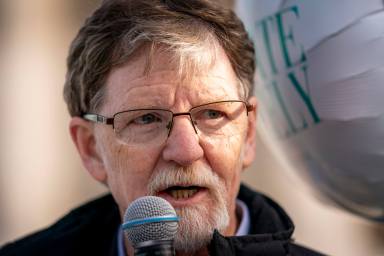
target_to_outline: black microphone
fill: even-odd
[[[178,229],[178,218],[174,209],[170,203],[163,198],[152,196],[146,196],[137,199],[131,203],[126,211],[122,227],[128,239],[135,249],[135,256],[175,256],[175,251],[173,245],[173,241]]]

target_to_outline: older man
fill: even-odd
[[[240,185],[240,174],[254,160],[255,148],[255,133],[256,99],[252,94],[254,67],[254,50],[241,23],[231,11],[223,9],[208,1],[163,0],[117,1],[106,1],[86,22],[72,44],[68,60],[68,70],[64,93],[71,117],[70,132],[85,167],[94,179],[106,185],[110,190],[112,196],[106,196],[77,209],[51,227],[3,249],[2,255],[122,255],[133,255],[133,247],[123,236],[120,228],[121,218],[130,203],[141,196],[150,195],[162,197],[171,203],[180,218],[179,229],[173,244],[178,255],[318,255],[314,252],[289,242],[294,227],[288,216],[271,200]]]

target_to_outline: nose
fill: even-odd
[[[165,146],[163,150],[163,156],[164,160],[168,161],[172,161],[182,166],[186,166],[190,165],[194,162],[203,157],[204,152],[199,142],[199,138],[188,116],[181,116],[174,118],[173,125],[172,129],[170,133]]]

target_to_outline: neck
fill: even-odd
[[[235,235],[240,223],[240,221],[242,217],[242,210],[237,208],[237,204],[234,204],[232,209],[229,209],[229,213],[230,213],[229,219],[230,219],[228,227],[222,232],[222,235],[227,236],[231,236]]]

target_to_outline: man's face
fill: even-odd
[[[217,227],[225,234],[233,234],[236,228],[235,201],[240,182],[240,174],[244,166],[249,165],[253,158],[254,112],[247,116],[246,111],[239,117],[239,126],[226,129],[228,136],[210,137],[203,134],[196,134],[188,115],[174,117],[173,129],[166,141],[160,145],[145,144],[141,145],[129,145],[118,139],[110,126],[96,125],[94,129],[96,145],[96,150],[100,156],[105,180],[119,206],[122,215],[132,201],[142,196],[152,194],[163,197],[173,205],[178,213],[188,218],[199,215],[201,220],[215,221],[214,217],[220,219]],[[105,102],[100,111],[100,115],[109,116],[128,109],[147,108],[157,108],[168,109],[174,112],[187,112],[192,107],[212,102],[226,100],[240,100],[238,80],[224,51],[219,49],[214,63],[210,68],[187,79],[182,79],[171,63],[167,54],[155,54],[149,74],[144,74],[147,59],[144,55],[129,63],[112,71],[107,80]]]

